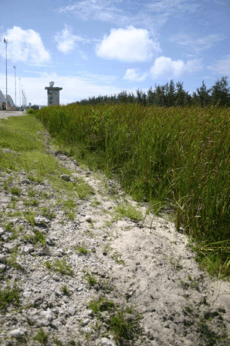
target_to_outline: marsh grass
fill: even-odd
[[[130,193],[138,200],[145,200],[150,202],[157,199],[162,202],[169,201],[174,206],[175,216],[175,224],[178,231],[182,226],[184,231],[195,239],[202,246],[221,241],[225,241],[225,246],[220,248],[211,245],[212,251],[220,259],[221,271],[226,271],[230,258],[230,246],[229,219],[230,205],[229,201],[230,187],[230,148],[229,144],[230,120],[229,108],[206,107],[202,108],[194,107],[178,107],[164,108],[146,107],[136,104],[84,106],[76,105],[46,107],[39,111],[36,116],[40,119],[60,146],[67,146],[72,154],[80,163],[84,161],[95,169],[99,168],[110,174],[112,172],[118,175],[123,188]],[[156,209],[160,210],[161,205],[155,205]]]

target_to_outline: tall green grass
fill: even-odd
[[[146,107],[135,104],[125,105],[101,105],[95,106],[81,105],[56,106],[43,108],[36,115],[58,141],[72,148],[72,153],[78,147],[94,154],[95,162],[100,155],[100,168],[117,172],[124,188],[133,194],[140,200],[144,198],[150,201],[157,198],[162,201],[170,199],[174,203],[176,212],[176,225],[178,229],[183,226],[186,232],[196,239],[202,246],[203,252],[205,245],[208,252],[217,247],[221,259],[220,265],[228,271],[230,267],[230,144],[229,136],[230,130],[230,108],[223,109],[214,107],[199,108],[195,107],[176,107],[168,108]]]

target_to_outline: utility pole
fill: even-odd
[[[6,45],[6,110],[8,110],[7,97],[7,47],[8,39],[7,41],[4,37],[3,41]]]
[[[16,66],[14,66],[15,72],[15,108],[16,106]]]

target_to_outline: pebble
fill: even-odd
[[[101,341],[101,346],[116,346],[116,344],[112,341],[107,338],[102,338]]]
[[[70,181],[70,176],[66,174],[63,174],[59,177],[62,179],[66,181]]]
[[[10,336],[16,338],[20,338],[24,336],[26,332],[26,331],[25,329],[17,328],[19,329],[15,329],[10,332]]]
[[[2,254],[0,254],[0,263],[5,263],[6,261],[6,256]]]
[[[6,231],[4,228],[0,227],[0,236],[2,236]]]
[[[0,272],[4,270],[6,267],[7,266],[1,263],[0,264]]]
[[[21,184],[29,184],[32,182],[28,179],[22,179],[21,182]]]
[[[15,247],[15,245],[11,243],[7,243],[3,245],[3,246],[7,252],[13,252],[13,251]]]
[[[83,319],[82,326],[86,326],[88,323],[89,325],[90,319],[85,319],[84,321]]]

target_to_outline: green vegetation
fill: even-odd
[[[48,340],[48,334],[46,333],[45,332],[41,327],[38,332],[33,338],[33,340],[37,341],[42,345],[46,345],[46,344]]]
[[[33,235],[25,235],[23,238],[29,242],[35,244],[39,243],[40,241],[41,245],[45,246],[46,244],[46,236],[41,232],[37,230],[35,230]]]
[[[69,153],[76,156],[79,162],[86,162],[92,170],[98,168],[111,175],[111,171],[117,174],[124,189],[137,199],[156,203],[157,198],[161,203],[157,211],[163,210],[167,202],[174,207],[176,227],[178,231],[183,227],[184,232],[193,237],[200,246],[197,250],[200,258],[208,257],[210,262],[217,261],[216,267],[221,268],[218,274],[230,276],[230,253],[229,220],[230,206],[229,202],[230,186],[230,152],[228,140],[230,129],[230,117],[229,109],[210,106],[202,108],[196,107],[173,107],[169,108],[145,107],[138,104],[104,105],[91,106],[75,105],[47,107],[39,111],[36,115],[46,127],[62,148],[67,147]]]
[[[18,288],[15,283],[12,289],[10,286],[8,286],[4,289],[0,289],[0,309],[1,311],[5,309],[9,304],[13,304],[17,306],[19,306],[19,288]]]
[[[21,189],[17,187],[12,187],[10,190],[10,192],[14,195],[20,195],[21,191]]]
[[[31,181],[35,183],[41,183],[45,178],[52,184],[56,191],[61,193],[64,189],[66,191],[70,198],[78,198],[83,199],[93,193],[93,190],[85,183],[83,179],[78,179],[77,183],[67,182],[60,178],[60,174],[69,174],[69,170],[61,166],[57,159],[45,152],[44,135],[44,128],[32,115],[26,115],[21,117],[11,117],[7,120],[3,119],[1,121],[0,132],[0,164],[1,170],[8,172],[11,170],[18,172],[22,170],[26,172],[26,177]],[[20,194],[21,190],[12,186],[13,178],[11,175],[7,180],[4,180],[3,185],[4,189],[16,196]],[[32,200],[25,201],[25,205],[30,206],[37,206],[39,201],[30,199]],[[37,193],[31,188],[29,195],[32,199]],[[2,151],[1,148],[6,148],[11,150],[9,151]],[[33,225],[32,217],[29,221]]]
[[[60,260],[58,259],[56,260],[52,261],[54,262],[46,261],[45,264],[47,269],[56,271],[62,274],[69,275],[73,275],[74,273],[74,272],[71,267],[71,265],[68,265],[64,259]]]
[[[132,308],[128,307],[125,308],[115,304],[112,300],[109,300],[105,297],[103,297],[98,300],[93,300],[88,304],[89,308],[93,311],[96,316],[98,320],[103,322],[106,318],[106,323],[109,327],[109,332],[114,335],[115,341],[120,342],[123,340],[130,340],[134,339],[135,335],[141,335],[142,331],[141,332],[140,321],[143,317]],[[108,315],[106,317],[102,313],[106,311]]]
[[[76,249],[79,254],[81,254],[85,255],[89,253],[90,251],[86,248],[85,244],[81,244],[83,245],[77,247],[77,249]]]
[[[127,217],[136,222],[137,222],[143,219],[143,216],[141,212],[139,211],[134,207],[132,205],[128,204],[120,203],[122,204],[117,204],[119,205],[115,208],[115,212],[122,217]]]
[[[69,291],[67,286],[65,285],[61,287],[61,291],[66,295],[69,295]]]
[[[96,285],[98,282],[95,276],[89,273],[84,270],[83,273],[84,271],[84,277],[87,281],[90,287]]]

